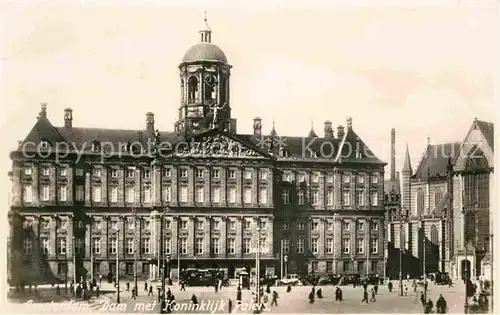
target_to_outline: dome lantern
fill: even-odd
[[[205,11],[205,15],[204,20],[205,24],[205,28],[199,31],[199,32],[201,35],[201,42],[204,43],[211,43],[211,34],[212,32],[209,25],[208,24],[207,15],[207,11]]]

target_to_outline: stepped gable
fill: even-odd
[[[412,177],[414,179],[427,180],[429,176],[432,177],[442,177],[447,175],[448,160],[451,156],[452,161],[459,155],[460,151],[461,143],[459,142],[453,142],[451,143],[440,144],[432,145],[428,145],[422,159],[419,164],[415,173]]]

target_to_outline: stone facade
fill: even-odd
[[[116,263],[118,258],[120,276],[156,279],[159,274],[157,259],[167,262],[172,277],[181,269],[190,267],[221,268],[232,278],[243,267],[255,267],[255,251],[260,242],[262,272],[283,274],[282,266],[286,256],[285,270],[289,272],[383,274],[385,268],[384,251],[384,163],[375,157],[354,131],[351,118],[346,119],[346,126],[338,126],[336,138],[329,121],[325,122],[325,137],[319,137],[312,129],[306,137],[279,137],[274,127],[267,136],[262,131],[262,119],[254,118],[254,134],[238,134],[235,121],[231,116],[229,92],[229,65],[223,52],[211,42],[211,30],[202,30],[204,41],[188,51],[180,66],[182,99],[174,131],[155,131],[153,113],[146,113],[146,128],[142,130],[91,129],[72,126],[72,109],[65,109],[65,127],[54,127],[47,118],[47,106],[43,104],[37,123],[11,156],[13,163],[11,175],[12,186],[10,210],[10,282],[81,278],[99,274],[104,277],[116,274]],[[34,261],[40,264],[30,276],[21,271],[32,267]],[[69,150],[59,155],[53,150],[65,145]]]

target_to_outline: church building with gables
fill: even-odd
[[[157,279],[163,273],[160,260],[168,261],[168,274],[175,280],[180,270],[188,268],[219,268],[231,279],[243,268],[256,269],[256,252],[260,251],[260,274],[312,273],[317,274],[384,274],[386,270],[384,256],[384,162],[378,159],[356,133],[351,117],[335,129],[330,121],[324,123],[324,135],[319,137],[313,129],[303,137],[279,135],[273,123],[271,132],[264,132],[261,118],[254,118],[252,134],[238,134],[236,119],[231,116],[230,64],[224,52],[212,42],[212,32],[207,24],[199,33],[200,41],[186,52],[179,67],[181,98],[177,120],[172,131],[156,130],[154,113],[147,112],[145,128],[141,130],[120,130],[74,126],[72,108],[64,111],[64,126],[54,126],[49,120],[48,109],[45,103],[33,128],[10,155],[12,162],[11,180],[12,186],[9,210],[9,280],[11,284],[47,282],[115,275],[117,261],[121,278]]]

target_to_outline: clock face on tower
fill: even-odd
[[[209,87],[214,87],[216,85],[216,81],[215,77],[211,75],[207,75],[205,78],[205,81],[206,85],[211,86]]]

